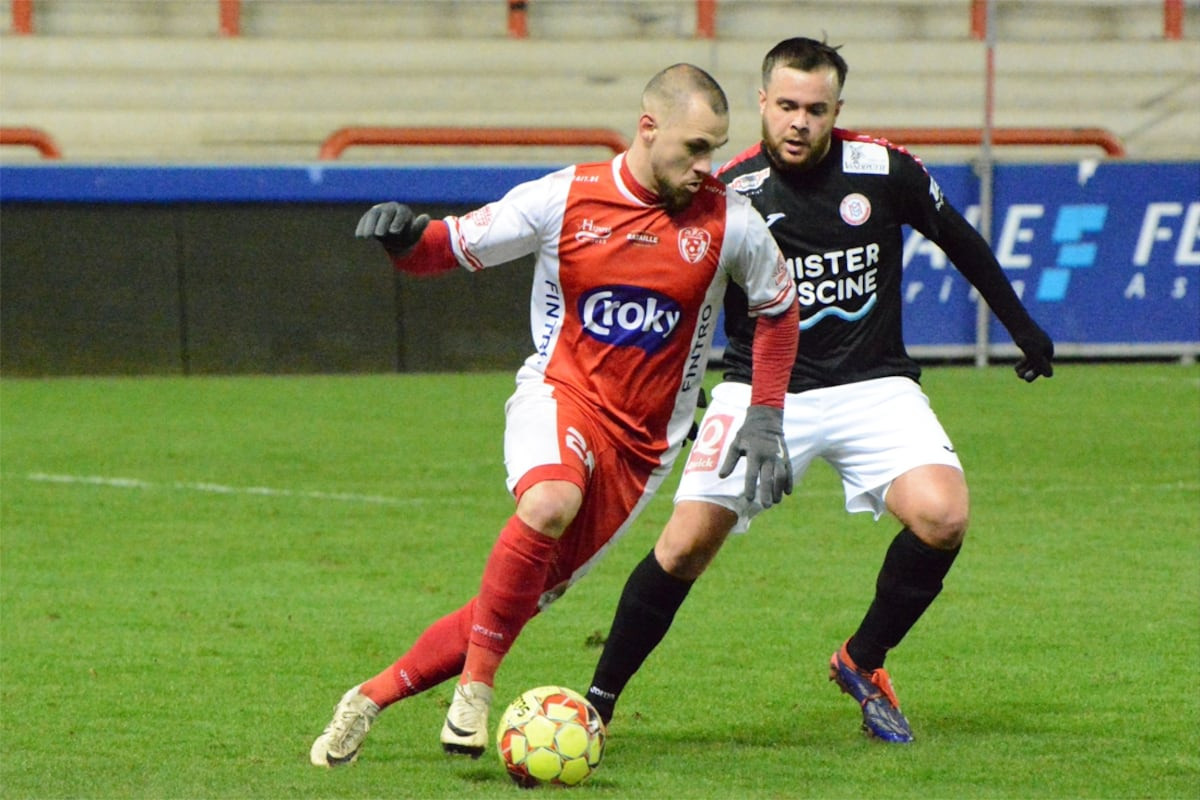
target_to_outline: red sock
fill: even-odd
[[[538,601],[545,588],[546,579],[557,550],[557,540],[541,533],[526,524],[514,515],[508,521],[498,537],[485,567],[477,600],[463,675],[464,680],[479,681],[492,686],[499,665],[527,621],[536,614]]]
[[[476,600],[472,599],[467,605],[435,622],[427,628],[408,651],[392,665],[376,676],[363,683],[360,691],[382,709],[409,696],[417,694],[462,673]]]

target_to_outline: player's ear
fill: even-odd
[[[657,121],[653,115],[648,112],[643,112],[638,120],[638,135],[646,144],[650,144],[656,136],[659,127]]]

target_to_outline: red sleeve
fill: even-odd
[[[752,358],[753,370],[751,404],[783,408],[785,397],[798,347],[799,315],[798,305],[794,302],[786,312],[773,316],[759,315],[756,319],[755,331],[752,348]]]
[[[429,276],[452,270],[459,265],[451,249],[448,225],[443,220],[434,220],[429,223],[417,244],[409,254],[402,258],[390,257],[395,268],[403,272],[418,276]]]

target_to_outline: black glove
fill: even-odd
[[[793,487],[792,469],[783,433],[783,409],[760,405],[752,405],[747,410],[744,422],[735,437],[718,475],[723,478],[731,474],[739,459],[745,454],[747,460],[744,496],[747,500],[755,499],[757,484],[757,500],[764,509],[782,501],[783,494],[791,494]]]
[[[420,239],[431,218],[426,214],[415,216],[411,208],[406,205],[395,202],[385,202],[374,206],[367,211],[359,221],[355,233],[356,237],[364,239],[374,238],[380,241],[386,251],[393,257],[402,258],[409,254]]]
[[[1023,353],[1023,357],[1019,359],[1015,367],[1016,374],[1027,382],[1032,382],[1039,376],[1051,377],[1053,373],[1053,367],[1051,362],[1054,352],[1053,342],[1043,330],[1035,326],[1033,330],[1013,339],[1015,343]]]

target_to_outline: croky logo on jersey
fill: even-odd
[[[637,347],[649,353],[657,351],[668,341],[676,329],[682,316],[682,311],[678,303],[668,296],[641,287],[621,285],[596,287],[583,295],[578,302],[578,311],[583,329],[593,338],[610,345]]]
[[[711,237],[707,230],[697,227],[686,227],[680,231],[678,237],[679,251],[684,260],[693,264],[698,263],[706,254],[711,243]]]

